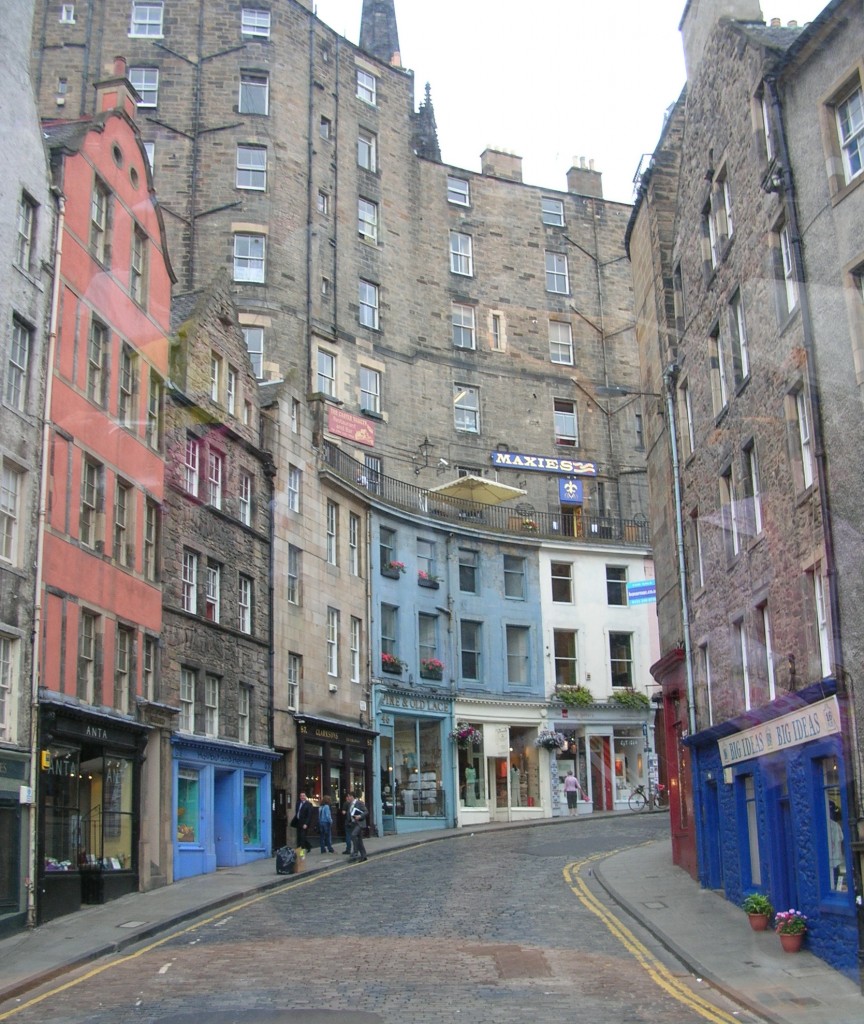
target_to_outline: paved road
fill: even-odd
[[[590,874],[592,856],[655,839],[669,827],[665,816],[636,815],[587,822],[577,830],[530,828],[471,836],[381,854],[358,866],[335,854],[332,871],[299,878],[287,888],[272,890],[126,953],[99,962],[42,990],[40,1003],[31,1003],[32,993],[8,1019],[21,1024],[126,1024],[341,1024],[393,1024],[470,1021],[474,1024],[531,1021],[596,1024],[676,1024],[754,1022],[756,1018],[708,992],[607,899]]]

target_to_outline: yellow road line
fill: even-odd
[[[594,861],[606,857],[609,853],[601,853],[566,866],[563,872],[566,882],[584,907],[601,920],[612,934],[647,972],[652,981],[674,999],[695,1011],[698,1015],[714,1024],[740,1024],[739,1019],[721,1010],[691,990],[639,941],[626,925],[611,913],[608,907],[594,896],[580,875],[581,870]]]

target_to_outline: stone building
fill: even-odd
[[[857,743],[863,708],[858,680],[862,638],[859,622],[861,512],[854,493],[861,470],[860,362],[861,296],[861,46],[863,27],[860,4],[833,2],[808,26],[764,24],[758,3],[690,0],[681,19],[688,79],[644,175],[627,235],[635,285],[643,389],[666,393],[666,417],[649,420],[648,463],[658,566],[657,583],[662,656],[652,671],[663,687],[664,739],[675,770],[672,815],[674,858],[710,888],[721,888],[736,902],[752,891],[766,892],[777,907],[799,906],[809,917],[808,945],[840,970],[858,974],[855,897],[860,902],[861,763]]]

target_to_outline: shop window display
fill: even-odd
[[[43,790],[44,812],[44,868],[46,872],[71,871],[77,869],[81,837],[81,824],[79,808],[79,753],[76,749],[53,746],[42,754],[41,786]]]
[[[420,817],[443,816],[446,811],[442,775],[441,721],[400,717],[394,719],[393,801],[396,816],[409,817]]]
[[[199,801],[199,792],[200,784],[198,772],[191,769],[180,769],[178,773],[177,839],[181,843],[198,843]]]
[[[844,824],[838,766],[834,757],[821,760],[821,780],[824,814],[824,827],[827,838],[828,862],[827,880],[829,890],[835,892],[846,892],[848,887],[844,835]]]
[[[244,812],[243,825],[243,839],[244,845],[251,846],[261,845],[261,820],[259,808],[259,801],[260,779],[253,777],[245,776],[243,783],[243,808]]]

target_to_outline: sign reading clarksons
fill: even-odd
[[[719,742],[721,761],[724,767],[749,759],[774,753],[826,736],[840,732],[840,721],[839,706],[836,697],[831,697],[765,723],[761,725],[723,738]]]

